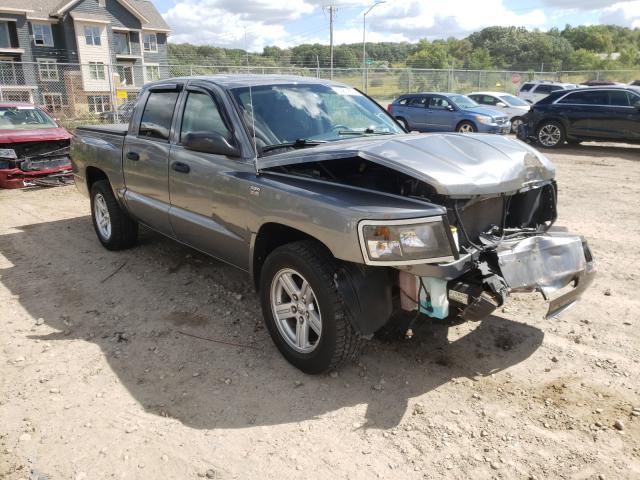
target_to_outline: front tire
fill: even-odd
[[[120,250],[132,247],[137,241],[138,225],[120,206],[114,195],[110,185],[107,180],[101,180],[94,183],[91,187],[90,193],[91,205],[91,214],[94,228],[99,240],[106,249],[110,250]]]
[[[265,324],[275,344],[284,357],[295,367],[308,374],[317,374],[340,366],[350,359],[355,358],[362,344],[362,339],[352,327],[348,314],[334,280],[334,275],[338,267],[337,261],[320,245],[313,241],[305,240],[284,245],[274,250],[267,258],[261,270],[260,285],[260,297]]]
[[[565,136],[564,129],[561,124],[555,121],[545,121],[541,123],[536,132],[536,138],[538,143],[545,148],[557,148],[563,145],[565,141]]]
[[[410,131],[408,123],[404,118],[400,117],[396,118],[397,122],[408,132]]]
[[[473,133],[477,132],[477,128],[476,127],[472,122],[468,121],[462,121],[457,125],[456,130],[459,133]]]
[[[522,117],[514,117],[511,121],[511,131],[514,135],[518,133],[519,126],[523,124],[523,120]]]

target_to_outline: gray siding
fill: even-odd
[[[156,33],[157,41],[157,52],[144,52],[144,59],[145,63],[156,63],[162,65],[167,65],[167,35],[164,33]]]

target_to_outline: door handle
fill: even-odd
[[[139,159],[140,158],[138,153],[137,152],[129,151],[126,155],[127,159],[134,161],[138,161]]]
[[[176,161],[171,164],[171,167],[174,171],[182,173],[188,173],[190,172],[190,168],[187,164],[180,162]]]

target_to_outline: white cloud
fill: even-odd
[[[176,4],[163,15],[173,30],[170,40],[176,43],[184,42],[240,48],[248,47],[251,51],[261,51],[265,45],[277,45],[283,47],[304,43],[328,43],[328,19],[319,14],[320,8],[330,0],[177,0]],[[426,37],[432,38],[463,37],[474,31],[493,25],[511,25],[531,27],[543,27],[547,19],[544,12],[540,9],[520,13],[509,10],[501,0],[486,0],[482,2],[463,0],[390,0],[371,11],[367,18],[367,38],[371,41],[414,41]],[[353,0],[346,6],[339,6],[335,31],[335,44],[360,42],[362,38],[362,14],[373,0]],[[245,28],[247,37],[245,44]]]
[[[611,0],[542,0],[542,2],[546,7],[563,9],[577,11],[575,10],[584,11],[598,10],[607,7],[611,4]],[[632,2],[635,0],[623,0],[619,2],[619,4]]]
[[[438,0],[427,2],[419,0],[405,0],[401,2],[391,2],[380,6],[370,14],[372,28],[381,31],[404,35],[413,40],[426,37],[445,38],[449,36],[462,37],[472,32],[488,26],[500,25],[509,26],[543,27],[547,19],[543,10],[537,9],[524,13],[517,13],[505,7],[502,0],[487,0],[480,2],[471,2],[464,0]]]
[[[633,28],[640,28],[640,1],[636,0],[629,2],[619,2],[614,4],[609,7],[605,8],[600,17],[601,23],[618,25]]]
[[[313,1],[301,0],[254,0],[247,2],[240,0],[181,0],[162,15],[172,29],[171,41],[175,43],[189,42],[195,44],[206,44],[226,47],[245,48],[254,51],[261,51],[265,44],[286,44],[288,35],[284,24],[298,19],[303,15],[311,13],[315,8]]]

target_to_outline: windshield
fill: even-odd
[[[248,87],[236,88],[231,90],[250,129],[255,121],[256,144],[261,147],[290,143],[300,140],[315,141],[333,141],[358,136],[403,133],[391,118],[374,102],[350,87],[330,86],[319,84],[287,84],[251,87],[251,93]],[[255,119],[252,118],[252,102]]]
[[[0,129],[29,129],[56,128],[57,126],[53,120],[42,111],[36,108],[27,106],[19,106],[15,107],[0,107]]]
[[[464,95],[450,95],[449,98],[459,109],[471,108],[479,106],[475,101],[468,97]]]
[[[523,100],[517,97],[510,95],[501,95],[499,98],[509,105],[514,106],[525,106],[529,107],[531,105],[530,104]]]

